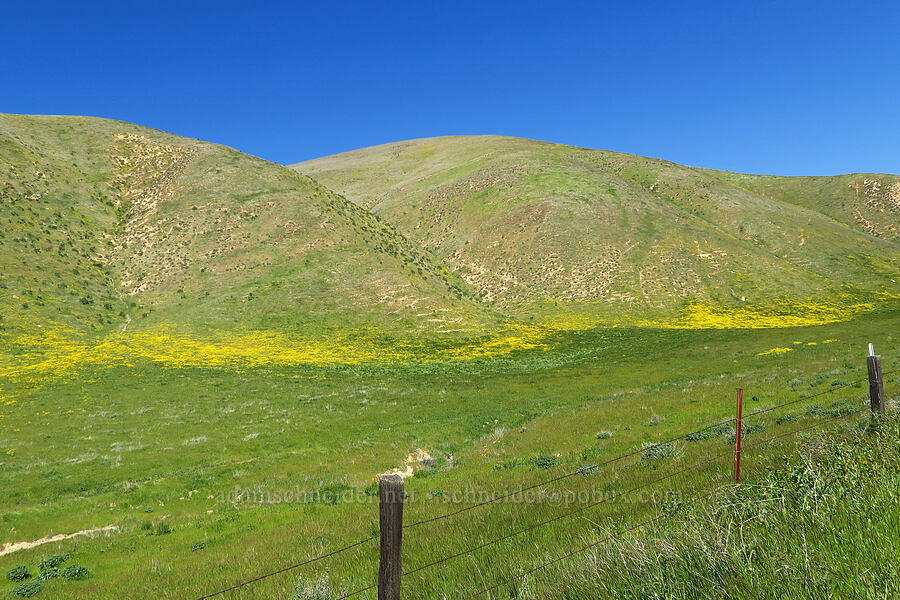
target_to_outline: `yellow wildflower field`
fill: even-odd
[[[536,324],[510,322],[481,337],[436,345],[416,341],[400,342],[383,337],[382,332],[360,330],[330,337],[255,330],[206,334],[178,330],[173,326],[163,326],[121,334],[112,333],[98,339],[88,339],[69,329],[59,326],[41,328],[39,332],[8,339],[8,347],[18,349],[16,353],[0,353],[0,377],[32,383],[62,378],[84,367],[131,366],[138,360],[147,360],[172,368],[197,367],[252,367],[307,365],[317,366],[457,361],[504,356],[516,351],[548,349],[550,336],[563,332],[582,331],[600,326],[609,327],[628,326],[669,329],[750,329],[820,325],[846,320],[875,308],[873,303],[827,304],[810,302],[786,303],[770,307],[717,307],[705,304],[690,304],[678,317],[653,321],[610,322],[591,315],[567,313],[556,315]],[[774,348],[761,354],[785,353],[791,348]]]

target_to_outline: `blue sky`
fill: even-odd
[[[115,118],[224,144],[277,162],[290,163],[385,142],[437,135],[497,133],[659,157],[685,164],[747,172],[798,175],[868,171],[900,173],[900,3],[796,2],[469,2],[167,2],[9,2],[0,13],[0,112],[35,114],[79,114]]]

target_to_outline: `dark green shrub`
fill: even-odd
[[[46,581],[50,579],[57,578],[61,576],[61,570],[57,567],[50,567],[41,571],[37,578],[38,580],[42,581]]]
[[[7,573],[7,579],[16,582],[23,581],[31,577],[30,573],[26,565],[18,565],[10,569]]]
[[[685,438],[686,441],[701,441],[722,435],[726,435],[733,432],[733,427],[726,425],[717,425],[719,426],[712,427],[688,434]]]
[[[201,541],[202,542],[196,542],[191,545],[191,551],[194,552],[198,551],[203,550],[206,548],[206,543]]]
[[[826,408],[820,404],[816,404],[809,407],[806,412],[809,415],[814,416],[834,418],[850,415],[859,411],[859,407],[851,405],[838,403],[835,403]]]
[[[13,589],[11,593],[15,596],[22,597],[30,597],[35,595],[41,591],[42,587],[42,582],[34,580],[36,581],[29,581],[21,583]]]
[[[551,455],[538,455],[532,460],[533,464],[536,468],[545,469],[549,469],[555,466],[558,462],[558,457]]]
[[[90,577],[90,572],[86,567],[79,565],[70,565],[62,570],[61,573],[62,577],[67,580],[72,581],[84,580]]]
[[[786,423],[793,422],[797,420],[797,415],[793,413],[787,413],[778,417],[775,423],[780,425]]]
[[[70,556],[67,552],[66,554],[55,555],[42,559],[39,563],[39,569],[42,571],[48,570],[46,569],[57,567],[69,560]]]

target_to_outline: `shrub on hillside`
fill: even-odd
[[[62,570],[61,574],[64,579],[71,581],[77,581],[86,579],[90,577],[90,570],[81,565],[70,565]]]
[[[328,583],[327,575],[326,577],[312,582],[308,582],[300,578],[295,586],[295,593],[290,600],[335,600],[341,596],[341,594],[332,590]]]
[[[43,559],[39,562],[39,568],[42,572],[50,568],[58,567],[62,564],[69,560],[70,556],[67,552],[66,554],[54,555],[50,556]]]
[[[41,571],[37,578],[38,580],[42,581],[46,581],[50,579],[59,578],[61,575],[61,570],[57,567],[50,567]]]
[[[42,583],[36,580],[34,581],[28,581],[21,583],[12,590],[12,595],[20,597],[30,597],[35,595],[41,591],[42,587]]]
[[[558,462],[558,457],[551,455],[538,455],[532,461],[533,465],[537,468],[544,469],[548,469],[554,467]]]
[[[722,435],[726,435],[731,432],[733,432],[733,428],[727,425],[717,425],[719,426],[712,427],[691,433],[684,437],[686,441],[701,441]]]
[[[679,448],[673,443],[652,444],[648,443],[643,443],[642,445],[643,451],[641,455],[643,460],[672,458],[680,454]]]
[[[7,573],[7,579],[11,581],[17,582],[22,581],[31,577],[30,573],[26,565],[18,565],[10,569]]]
[[[813,416],[834,418],[851,415],[859,411],[860,407],[849,404],[843,404],[839,402],[826,407],[820,404],[815,404],[809,407],[806,411],[808,415]]]
[[[794,422],[798,419],[797,415],[793,413],[787,413],[778,417],[775,423],[780,425],[785,423]]]

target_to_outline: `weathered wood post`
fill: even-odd
[[[734,482],[739,484],[740,476],[740,462],[741,444],[742,422],[742,406],[743,392],[742,388],[738,388],[737,393],[736,426],[735,453],[734,470]]]
[[[870,401],[870,407],[873,414],[884,414],[886,410],[884,395],[884,389],[882,375],[882,357],[874,354],[873,344],[869,343],[869,355],[867,358],[867,365],[869,385]]]
[[[401,583],[402,561],[401,553],[404,493],[403,479],[398,475],[385,475],[380,477],[379,484],[380,512],[380,562],[378,584],[378,600],[400,600],[401,594]]]

